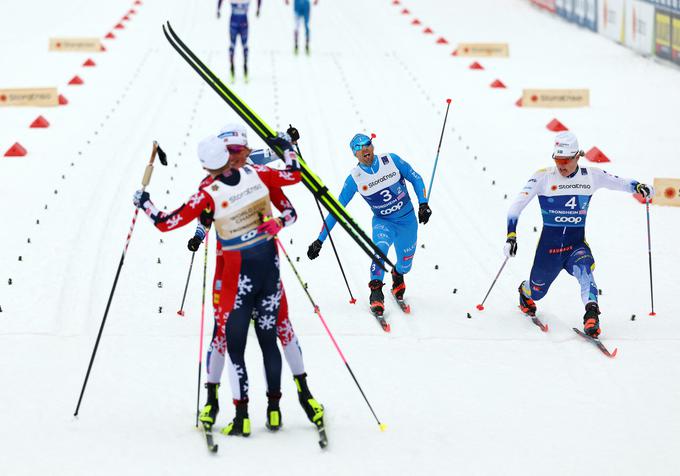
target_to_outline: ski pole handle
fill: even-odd
[[[149,162],[146,167],[142,180],[142,185],[144,189],[149,185],[153,171],[153,164],[157,154],[158,150],[158,143],[154,139],[153,146],[151,156]]]

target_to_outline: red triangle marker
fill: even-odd
[[[469,69],[474,70],[484,70],[484,67],[479,63],[475,61],[471,65],[470,63]]]
[[[4,156],[7,157],[14,157],[25,156],[27,153],[26,149],[20,144],[17,142],[9,148],[5,153]]]
[[[46,128],[50,125],[48,121],[41,115],[40,115],[30,124],[29,128]]]
[[[112,33],[114,32],[110,32],[103,38],[108,39],[114,39],[116,38],[114,34]]]
[[[95,62],[91,59],[87,59],[83,64],[82,66],[87,67],[92,67],[96,66]]]
[[[558,120],[556,119],[552,119],[546,126],[547,129],[551,131],[556,132],[567,131],[568,129],[567,127]]]
[[[415,19],[410,23],[413,25],[421,25],[422,23],[419,19]]]
[[[121,21],[130,21],[130,19],[129,15],[126,14],[124,17],[122,17]]]
[[[84,84],[83,80],[78,76],[76,75],[67,83],[70,85],[80,85]]]
[[[445,38],[441,37],[440,36],[436,42],[438,44],[448,44],[448,42]]]
[[[398,0],[393,0],[392,4],[395,5],[399,5],[400,3],[400,1]]]
[[[140,0],[136,0],[134,3],[134,5],[142,5],[142,2]]]
[[[501,81],[497,79],[493,81],[490,86],[492,88],[506,88],[506,85]]]
[[[401,12],[401,14],[405,15],[409,15],[410,13],[410,11],[406,8],[404,8]]]
[[[610,162],[610,159],[600,150],[596,147],[592,147],[585,155],[586,159],[592,162],[599,163],[603,163]]]
[[[133,15],[131,14],[135,14],[137,13],[135,9],[130,9],[128,12],[128,14]]]
[[[515,103],[516,106],[519,107],[523,107],[523,99],[521,96]]]
[[[68,100],[62,95],[60,94],[58,99],[59,103],[59,105],[66,105],[68,104]]]
[[[428,27],[423,30],[423,33],[428,34],[432,34],[434,33],[432,29]]]
[[[119,23],[115,25],[114,29],[123,29],[125,28],[123,24],[121,23]]]
[[[451,53],[451,56],[458,56],[458,50],[457,49],[455,50]]]

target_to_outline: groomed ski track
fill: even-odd
[[[555,116],[577,134],[584,149],[596,145],[613,159],[604,169],[644,181],[678,174],[677,118],[680,72],[543,13],[521,0],[410,1],[394,7],[389,0],[322,2],[312,9],[312,55],[292,55],[292,6],[264,1],[260,19],[250,12],[250,84],[238,74],[234,90],[272,127],[283,130],[292,122],[300,131],[303,157],[336,195],[354,162],[347,145],[354,132],[376,133],[376,151],[399,153],[429,181],[447,98],[453,101],[432,194],[430,224],[421,228],[413,270],[406,278],[411,315],[404,315],[390,298],[385,302],[392,333],[384,333],[367,310],[368,261],[338,226],[333,234],[358,303],[351,305],[329,243],[313,263],[304,254],[322,226],[315,203],[302,186],[287,190],[300,219],[280,236],[387,431],[381,433],[286,262],[281,266],[294,326],[302,344],[311,390],[327,409],[328,450],[319,451],[316,432],[299,407],[290,373],[284,362],[282,410],[284,429],[273,435],[264,428],[266,400],[260,352],[252,335],[248,347],[253,433],[249,439],[214,436],[220,453],[210,456],[194,420],[203,249],[196,257],[183,319],[177,315],[191,255],[185,246],[195,227],[161,235],[143,215],[138,220],[78,419],[72,415],[133,212],[131,202],[155,138],[169,155],[169,168],[156,167],[149,190],[157,206],[176,207],[193,192],[203,175],[195,155],[196,142],[237,117],[169,47],[160,29],[166,19],[218,76],[227,81],[228,4],[217,22],[213,3],[146,0],[101,54],[47,54],[48,36],[103,36],[133,4],[117,0],[101,3],[68,0],[14,5],[1,21],[2,87],[56,85],[70,103],[59,108],[0,109],[0,153],[19,140],[29,151],[25,158],[0,158],[0,362],[0,475],[280,474],[667,475],[680,465],[680,335],[677,269],[678,209],[651,207],[656,317],[650,319],[645,209],[627,194],[599,191],[589,213],[588,240],[595,253],[604,341],[619,354],[609,360],[572,332],[583,314],[577,283],[563,272],[539,306],[539,317],[551,330],[545,335],[516,310],[516,287],[529,273],[541,218],[535,201],[524,211],[518,230],[519,256],[509,262],[481,313],[476,308],[501,264],[508,204],[535,170],[551,165],[552,134],[544,126]],[[514,105],[523,87],[590,87],[592,107],[572,110],[527,110]],[[480,59],[486,70],[469,71],[470,59],[451,57],[456,42],[499,41],[510,43],[510,59]],[[356,196],[348,211],[370,232],[369,209]],[[218,428],[234,416],[225,377]],[[27,129],[38,113],[50,120],[49,130]],[[81,87],[65,85],[75,73],[86,81]],[[488,85],[499,78],[509,87],[498,91]],[[206,313],[206,339],[212,331],[211,312]],[[214,239],[211,235],[210,270],[214,264]],[[80,67],[90,55],[98,66]],[[435,44],[441,35],[450,45]]]

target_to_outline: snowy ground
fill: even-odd
[[[540,221],[538,206],[532,203],[519,222],[519,256],[510,262],[481,314],[476,309],[501,263],[507,205],[534,170],[550,164],[551,134],[544,125],[556,116],[580,137],[583,149],[596,145],[613,159],[607,170],[644,181],[678,174],[677,112],[680,71],[642,58],[608,40],[540,12],[521,0],[413,1],[396,7],[389,0],[322,2],[312,11],[312,56],[292,56],[292,12],[280,2],[265,2],[259,20],[251,13],[251,83],[236,82],[235,89],[271,126],[284,130],[291,121],[302,131],[301,149],[310,166],[337,192],[353,163],[346,144],[356,131],[375,132],[377,150],[397,152],[429,180],[447,97],[454,99],[432,195],[432,221],[421,229],[414,269],[406,278],[413,314],[405,317],[388,301],[392,334],[383,333],[365,310],[369,264],[361,252],[339,229],[334,235],[358,304],[351,306],[329,245],[314,263],[305,259],[306,248],[321,227],[316,205],[302,185],[289,192],[301,218],[282,237],[370,400],[388,430],[381,433],[290,270],[283,267],[293,322],[303,347],[311,388],[327,409],[330,447],[322,453],[297,403],[289,370],[284,369],[283,431],[272,435],[264,429],[265,391],[257,345],[248,348],[254,432],[250,439],[219,438],[220,454],[211,458],[194,426],[202,261],[197,255],[184,319],[177,316],[190,256],[185,246],[193,228],[161,236],[143,216],[136,227],[79,418],[72,415],[132,215],[131,195],[138,186],[154,138],[168,151],[170,168],[157,168],[149,190],[158,205],[176,206],[192,193],[202,174],[194,153],[197,142],[235,116],[185,64],[166,43],[159,27],[166,18],[218,75],[227,78],[226,19],[215,21],[213,4],[148,0],[95,60],[96,68],[80,67],[89,54],[46,53],[48,36],[104,36],[132,6],[128,1],[91,2],[68,0],[60,2],[2,2],[0,87],[57,86],[70,102],[62,108],[0,110],[0,153],[19,140],[30,152],[25,158],[0,158],[0,208],[5,225],[0,232],[0,423],[0,474],[190,474],[219,471],[292,474],[565,474],[667,475],[677,473],[680,426],[680,336],[677,270],[678,209],[652,208],[656,318],[650,318],[644,207],[625,194],[600,191],[590,211],[588,237],[597,259],[605,341],[620,352],[615,360],[606,359],[569,329],[581,323],[582,307],[575,282],[563,274],[538,306],[551,331],[543,335],[516,311],[516,286],[529,272]],[[593,106],[574,110],[527,110],[513,105],[524,87],[590,87]],[[509,41],[512,58],[481,61],[485,71],[469,71],[470,59],[449,56],[456,42]],[[370,216],[365,205],[352,203],[349,209],[367,229]],[[26,127],[40,113],[52,123],[47,130]],[[220,425],[231,418],[226,385]],[[65,85],[75,73],[85,80],[83,87]],[[488,88],[497,77],[509,86],[505,91]],[[434,43],[442,35],[451,45]],[[423,26],[409,25],[415,16]]]

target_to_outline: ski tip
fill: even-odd
[[[383,328],[385,332],[389,333],[390,331],[391,333],[391,326],[390,324],[386,324]]]
[[[475,307],[479,310],[482,311],[484,310],[484,306],[481,304],[479,304]]]
[[[617,354],[618,350],[618,348],[616,348],[613,350],[614,351],[610,353],[609,357],[611,358],[615,358]]]
[[[383,423],[380,423],[379,426],[381,432],[385,432],[387,429],[387,425]]]
[[[549,326],[546,324],[544,324],[541,328],[542,331],[546,333],[549,331]]]

